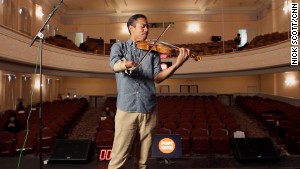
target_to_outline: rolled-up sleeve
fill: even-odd
[[[110,66],[112,70],[114,70],[114,66],[116,62],[121,61],[124,56],[123,56],[121,48],[122,46],[120,42],[113,44],[112,48],[111,46],[110,59]]]
[[[156,53],[154,56],[154,75],[155,75],[162,71],[161,65],[161,61],[159,53]]]

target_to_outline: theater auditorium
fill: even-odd
[[[298,0],[0,0],[0,169],[102,169],[113,168],[113,161],[121,156],[123,168],[137,168],[136,162],[138,149],[145,152],[147,163],[138,168],[163,169],[231,169],[239,168],[250,169],[296,169],[300,167],[300,70],[298,53],[298,17],[299,13]],[[121,141],[120,136],[125,130],[122,126],[130,121],[129,117],[137,114],[138,118],[133,122],[134,128],[133,136],[125,133]],[[140,133],[147,133],[149,151],[140,145],[145,144]],[[130,23],[134,14],[143,14],[146,18],[139,18]],[[126,152],[124,156],[117,153],[117,145]],[[142,118],[154,119],[153,127],[149,130],[150,122]],[[145,126],[136,126],[136,121],[147,122]],[[144,56],[136,60],[137,51]],[[131,43],[131,48],[121,45]],[[169,75],[160,75],[167,71]],[[161,80],[159,75],[167,77]]]

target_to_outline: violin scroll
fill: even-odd
[[[195,56],[196,55],[190,55],[191,59],[192,58],[196,61],[201,61],[202,59],[203,58],[199,55]]]

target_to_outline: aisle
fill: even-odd
[[[71,139],[94,139],[94,135],[98,126],[99,120],[100,122],[101,112],[102,108],[89,108],[85,114],[83,116],[79,122],[74,128],[71,133],[70,133],[68,138]]]
[[[240,107],[235,106],[231,106],[230,108],[229,106],[229,110],[240,125],[243,130],[247,132],[246,133],[247,137],[270,137],[268,129],[259,122],[254,118],[250,116],[239,108]]]

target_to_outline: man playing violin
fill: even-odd
[[[188,58],[190,54],[189,49],[179,48],[179,54],[175,63],[170,67],[162,71],[160,64],[161,62],[159,53],[155,51],[150,51],[150,52],[136,48],[136,42],[146,40],[148,36],[149,30],[148,22],[146,16],[141,14],[137,14],[130,17],[127,23],[127,26],[131,37],[126,41],[116,43],[112,46],[110,56],[110,65],[115,73],[118,93],[117,100],[117,110],[115,118],[115,136],[112,151],[112,158],[107,169],[114,169],[123,168],[130,154],[132,148],[134,148],[134,161],[133,168],[145,169],[148,168],[147,163],[148,156],[151,146],[156,125],[156,114],[155,110],[156,106],[155,83],[160,83],[172,75],[180,67],[181,67]],[[136,68],[131,74],[126,72],[132,68]],[[142,64],[138,64],[144,56],[146,56]]]

